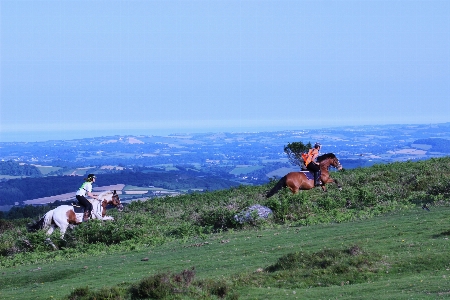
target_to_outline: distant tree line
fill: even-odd
[[[42,205],[36,206],[30,205],[26,205],[24,206],[15,206],[11,208],[8,212],[0,212],[0,219],[36,219],[43,216],[46,213],[55,207],[48,205]]]
[[[430,138],[426,139],[415,140],[413,144],[423,144],[430,145],[433,147],[428,151],[435,152],[439,152],[448,153],[450,150],[450,140],[438,138]]]
[[[39,169],[35,166],[27,164],[20,164],[20,163],[10,160],[8,161],[1,161],[0,164],[0,175],[19,176],[38,177],[42,176],[42,174]]]

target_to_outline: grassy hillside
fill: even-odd
[[[72,299],[122,299],[159,297],[187,299],[215,299],[222,296],[231,299],[306,299],[334,298],[359,299],[385,298],[390,299],[435,299],[449,295],[450,262],[448,258],[450,227],[449,223],[450,157],[425,161],[398,163],[332,173],[344,186],[343,192],[330,185],[328,194],[317,189],[293,195],[285,190],[266,200],[265,193],[276,183],[255,187],[241,187],[208,193],[187,195],[130,204],[123,213],[109,211],[117,220],[113,222],[89,222],[68,233],[65,241],[59,241],[57,231],[52,237],[60,249],[54,252],[43,241],[45,237],[42,232],[30,234],[25,231],[26,220],[0,222],[0,267],[3,273],[0,288],[0,298],[31,299],[63,298],[71,294]],[[271,218],[243,224],[236,222],[234,216],[255,203],[265,205],[274,210]],[[421,209],[425,203],[430,210]]]

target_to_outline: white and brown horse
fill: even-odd
[[[61,205],[52,210],[48,211],[42,218],[35,223],[28,226],[28,231],[36,231],[41,229],[46,230],[48,235],[51,235],[56,227],[60,228],[61,238],[63,238],[66,231],[69,226],[69,224],[76,225],[81,223],[83,212],[79,213],[76,213],[74,207],[70,205]],[[98,195],[98,199],[91,200],[93,207],[91,218],[93,219],[106,220],[114,220],[114,218],[110,216],[106,216],[106,208],[109,204],[115,206],[119,211],[123,211],[123,206],[120,202],[118,194],[114,191],[104,191]]]

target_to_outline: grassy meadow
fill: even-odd
[[[45,236],[42,232],[29,233],[24,230],[27,220],[5,221],[0,222],[0,299],[442,299],[450,297],[450,258],[449,254],[450,220],[450,158],[441,158],[427,161],[397,163],[331,173],[343,184],[343,192],[330,185],[328,194],[316,189],[293,195],[285,190],[268,199],[263,196],[276,182],[256,187],[244,186],[228,190],[166,198],[129,204],[124,212],[108,211],[117,219],[113,222],[96,221],[81,225],[66,234],[65,240],[59,240],[57,231],[51,237],[60,250],[54,251],[43,242]],[[246,208],[257,203],[271,208],[274,214],[267,220],[255,220],[242,224],[235,221],[234,216]]]

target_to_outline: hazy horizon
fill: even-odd
[[[217,133],[241,133],[289,131],[299,131],[306,130],[310,131],[332,129],[348,128],[371,127],[396,126],[421,126],[447,124],[450,122],[444,122],[442,123],[426,123],[390,124],[369,124],[353,125],[331,126],[306,127],[290,128],[285,127],[257,128],[217,128],[210,130],[190,129],[180,130],[160,129],[154,130],[144,129],[114,130],[73,131],[31,131],[0,133],[0,142],[19,142],[39,142],[63,140],[72,140],[88,138],[96,138],[118,136],[164,136],[180,134],[194,134]]]

